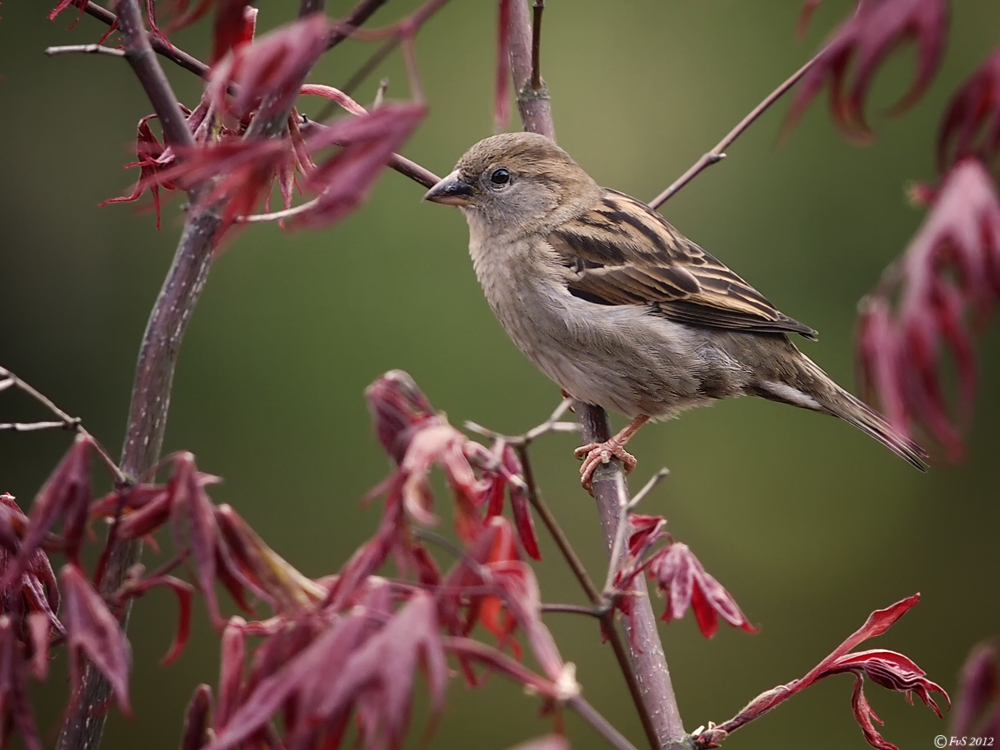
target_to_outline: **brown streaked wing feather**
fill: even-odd
[[[718,260],[678,232],[651,208],[624,194],[609,190],[593,209],[552,233],[547,240],[568,270],[567,285],[571,293],[596,304],[613,305],[648,305],[668,319],[691,324],[756,332],[794,332],[815,340],[817,332],[781,313],[762,295]]]

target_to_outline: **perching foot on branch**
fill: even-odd
[[[573,455],[584,461],[580,471],[582,487],[590,491],[593,472],[602,464],[609,463],[612,457],[618,458],[622,462],[624,471],[629,474],[637,464],[636,458],[625,450],[624,446],[645,422],[649,420],[649,416],[641,415],[634,419],[622,430],[609,440],[602,443],[588,443],[576,449]]]

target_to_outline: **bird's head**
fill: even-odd
[[[459,161],[454,171],[435,184],[424,196],[426,200],[464,208],[471,225],[481,223],[484,229],[493,233],[513,233],[534,232],[563,222],[586,206],[600,190],[592,178],[564,151],[548,138],[533,133],[508,133],[490,137],[474,145]]]

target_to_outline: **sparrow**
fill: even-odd
[[[624,445],[646,421],[672,418],[684,410],[732,397],[755,396],[838,417],[861,430],[919,469],[926,470],[922,448],[893,430],[879,414],[834,382],[791,342],[791,333],[816,341],[818,332],[782,313],[737,274],[674,228],[656,210],[625,194],[599,186],[567,153],[546,137],[530,133],[509,133],[486,138],[469,149],[451,172],[425,193],[425,200],[459,207],[468,222],[472,263],[492,310],[514,343],[540,370],[576,400],[625,414],[632,421],[609,441],[581,446],[575,453],[582,460],[581,481],[589,489],[594,469],[616,456],[630,472],[637,462]]]

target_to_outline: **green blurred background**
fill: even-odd
[[[278,551],[311,576],[333,572],[375,527],[377,508],[360,509],[362,497],[389,469],[370,429],[362,389],[387,368],[405,368],[456,425],[468,419],[514,434],[546,418],[560,393],[513,348],[485,303],[466,254],[467,230],[458,212],[420,202],[422,187],[387,172],[364,208],[328,231],[285,234],[274,226],[248,228],[220,256],[183,345],[164,449],[193,451],[202,469],[226,478],[212,497],[233,504]],[[643,431],[633,443],[639,484],[663,464],[673,472],[643,510],[669,517],[671,533],[691,546],[762,630],[755,636],[726,629],[706,643],[689,619],[661,628],[686,727],[725,720],[759,691],[801,675],[879,608],[920,590],[924,601],[874,646],[903,650],[950,690],[969,647],[1000,630],[997,480],[989,467],[999,447],[998,335],[994,325],[982,339],[982,385],[967,463],[921,475],[845,424],[751,399],[723,404]],[[44,17],[56,0],[6,2],[0,27],[0,362],[51,396],[117,454],[123,433],[137,346],[178,237],[181,200],[168,203],[160,233],[151,214],[130,204],[98,208],[98,202],[131,189],[135,122],[151,108],[125,62],[105,57],[44,57],[47,45],[97,41],[104,28],[86,16],[71,32],[72,9],[52,23]],[[883,114],[910,82],[912,54],[895,57],[878,78],[870,109],[878,137],[873,146],[858,149],[838,138],[821,102],[782,147],[776,142],[787,103],[780,104],[730,149],[730,156],[664,207],[668,219],[748,279],[787,313],[822,331],[822,342],[802,347],[844,385],[852,385],[852,334],[856,303],[913,235],[922,218],[903,198],[907,181],[933,177],[932,147],[940,113],[950,94],[1000,40],[1000,4],[984,0],[956,4],[944,67],[918,107],[898,120]],[[851,3],[824,2],[806,39],[793,38],[799,3],[550,0],[544,23],[543,63],[561,143],[602,183],[647,199],[659,192],[809,56]],[[454,1],[427,24],[416,45],[430,113],[403,153],[443,175],[470,144],[491,133],[497,3]],[[105,748],[171,748],[179,742],[183,708],[197,682],[215,683],[218,646],[199,605],[194,638],[181,660],[164,669],[157,665],[171,638],[175,606],[167,594],[153,594],[134,610],[133,721],[112,710]],[[498,679],[473,692],[456,680],[431,747],[504,748],[547,730],[536,701]],[[730,739],[726,747],[865,747],[851,714],[849,677],[829,679]],[[578,487],[574,437],[562,435],[539,442],[534,454],[541,487],[597,578],[606,558],[591,498]],[[637,743],[643,740],[622,680],[593,623],[555,614],[548,621],[590,700]],[[27,504],[69,442],[64,433],[0,435],[0,487]],[[885,738],[907,748],[926,748],[947,726],[927,710],[870,686],[868,699],[885,723]],[[546,538],[538,570],[545,601],[582,602],[582,596]],[[348,42],[322,60],[310,80],[342,85],[373,48]],[[38,694],[45,744],[54,744],[65,687],[65,664]],[[0,421],[42,417],[28,401],[7,391],[0,401]],[[180,98],[192,106],[201,92],[198,79],[165,63]],[[297,3],[263,3],[261,30],[291,19]],[[185,50],[206,57],[205,24],[173,38]],[[392,94],[404,98],[406,78],[397,55],[383,66]],[[575,747],[602,746],[595,734],[571,716],[568,726]],[[417,5],[393,0],[374,19],[386,24]],[[330,0],[330,15],[344,15],[352,3]],[[370,101],[377,76],[358,98]]]

